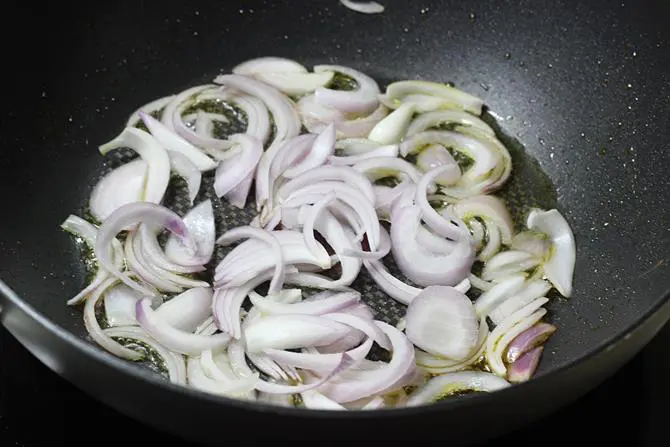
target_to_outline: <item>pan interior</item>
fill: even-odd
[[[667,269],[670,246],[666,201],[670,191],[666,177],[668,170],[667,143],[670,139],[670,59],[668,32],[659,19],[670,13],[666,4],[650,2],[612,6],[602,2],[515,2],[491,6],[489,2],[388,1],[386,13],[370,17],[342,9],[337,2],[321,1],[297,9],[293,1],[248,1],[241,7],[215,1],[204,5],[134,5],[130,10],[119,3],[75,10],[69,23],[48,20],[49,10],[23,10],[36,32],[43,35],[39,49],[26,41],[8,50],[18,68],[13,89],[21,95],[6,111],[2,123],[0,164],[5,215],[0,232],[0,277],[41,313],[81,336],[84,332],[80,310],[66,307],[64,302],[84,285],[85,273],[78,249],[58,227],[67,215],[80,209],[100,175],[104,159],[97,152],[98,145],[116,136],[130,111],[151,100],[210,79],[212,75],[241,61],[270,53],[296,59],[308,65],[326,62],[354,66],[384,83],[394,79],[421,79],[453,82],[460,88],[480,96],[499,117],[501,131],[519,141],[555,186],[558,205],[574,229],[578,250],[573,298],[550,305],[551,318],[560,328],[544,352],[543,370],[554,369],[591,350],[623,331],[660,300],[670,285]],[[396,319],[400,307],[374,305],[384,320]],[[234,216],[222,206],[218,216]],[[362,291],[374,301],[364,283]]]

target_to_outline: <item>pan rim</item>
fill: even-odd
[[[149,371],[145,371],[89,342],[57,324],[20,297],[7,283],[0,278],[0,294],[48,331],[84,354],[114,369],[120,374],[127,374],[146,385],[158,387],[190,399],[205,400],[217,405],[222,405],[249,412],[264,413],[274,413],[280,416],[298,418],[311,418],[341,420],[362,419],[374,419],[387,416],[414,416],[428,413],[454,411],[472,405],[484,405],[487,401],[501,400],[495,396],[521,393],[533,386],[539,386],[564,372],[587,362],[612,349],[630,336],[670,301],[670,289],[666,290],[659,299],[634,322],[624,330],[605,340],[596,347],[569,361],[560,367],[546,372],[526,382],[517,384],[491,393],[478,393],[464,396],[460,399],[447,399],[433,404],[413,407],[389,408],[372,411],[334,411],[275,406],[262,402],[252,402],[208,393],[182,385],[174,384]],[[4,311],[0,306],[0,317]],[[97,400],[97,396],[91,396]]]

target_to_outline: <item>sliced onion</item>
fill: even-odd
[[[551,286],[547,281],[541,280],[534,280],[532,281],[527,281],[521,290],[517,292],[512,296],[505,300],[490,313],[489,316],[494,323],[497,324],[516,311],[537,299],[542,297],[550,290]]]
[[[335,146],[337,151],[345,155],[362,155],[382,146],[381,144],[365,138],[345,138],[343,139],[338,139]]]
[[[235,66],[232,70],[233,73],[239,75],[255,75],[259,73],[306,73],[308,70],[302,65],[295,61],[286,58],[274,57],[261,57],[259,58],[251,59],[243,62]]]
[[[95,254],[101,266],[107,270],[114,276],[132,288],[152,296],[153,292],[137,284],[119,270],[113,263],[110,251],[110,243],[120,231],[129,225],[139,222],[148,222],[165,227],[179,238],[188,250],[195,251],[195,243],[191,237],[189,231],[180,217],[165,207],[145,202],[139,202],[121,206],[109,216],[101,226],[95,244]]]
[[[459,371],[472,365],[481,360],[486,348],[486,341],[489,334],[489,329],[486,322],[482,321],[479,326],[479,330],[476,347],[465,360],[454,360],[432,355],[421,350],[416,349],[416,364],[430,374],[441,374]]]
[[[392,326],[380,321],[374,322],[388,336],[392,346],[393,355],[389,363],[381,365],[379,369],[368,371],[361,371],[356,374],[348,375],[346,380],[333,380],[316,390],[339,403],[351,402],[402,386],[409,382],[414,376],[415,369],[414,358],[414,350],[410,341],[399,331]]]
[[[275,270],[270,285],[268,294],[273,295],[279,292],[283,286],[285,274],[284,256],[282,251],[282,247],[279,241],[273,232],[269,232],[248,226],[244,226],[231,229],[221,236],[216,242],[221,245],[227,245],[243,238],[253,238],[268,244],[272,250],[275,263]]]
[[[187,185],[189,199],[192,205],[194,200],[199,192],[202,176],[196,165],[192,163],[190,159],[180,153],[169,151],[171,169],[184,179]]]
[[[269,175],[270,163],[274,157],[274,153],[280,148],[282,142],[300,133],[300,121],[294,106],[291,101],[271,86],[244,76],[232,75],[221,75],[216,78],[214,82],[240,90],[250,95],[256,96],[264,102],[272,114],[275,124],[275,134],[270,146],[261,158],[258,165],[256,189],[257,210],[272,196],[272,186]]]
[[[142,195],[142,200],[153,203],[160,203],[162,200],[168,185],[170,176],[170,161],[166,150],[148,133],[136,128],[127,127],[115,138],[109,142],[99,147],[100,154],[104,155],[110,151],[121,148],[126,147],[131,149],[138,153],[147,164],[147,174],[146,183]]]
[[[163,270],[175,273],[181,273],[188,274],[205,271],[205,267],[201,265],[184,266],[171,261],[166,254],[157,239],[157,234],[160,229],[153,228],[149,225],[145,224],[140,224],[138,228],[139,237],[141,238],[142,256],[147,260],[149,264]],[[185,222],[192,235],[198,231],[194,228],[187,222]]]
[[[155,310],[156,316],[165,323],[175,328],[185,332],[194,332],[204,320],[211,316],[212,300],[213,293],[211,288],[197,287],[188,290],[170,299]]]
[[[495,133],[488,124],[479,118],[469,113],[462,111],[445,109],[447,110],[437,110],[419,114],[410,124],[407,130],[407,135],[410,136],[433,128],[437,128],[445,124],[455,124],[459,126],[473,127],[494,137]]]
[[[354,168],[343,166],[321,166],[292,179],[283,185],[277,192],[277,196],[283,199],[286,199],[297,191],[303,188],[319,182],[334,181],[338,181],[349,184],[359,190],[369,202],[374,203],[375,199],[375,193],[368,179]]]
[[[522,289],[525,283],[525,275],[521,274],[514,274],[516,275],[511,275],[493,286],[478,297],[474,303],[475,311],[480,318],[483,318],[487,316],[506,299],[515,294]]]
[[[171,326],[160,318],[151,308],[147,299],[139,300],[136,307],[136,316],[139,323],[152,337],[165,346],[173,351],[188,355],[198,355],[206,350],[225,347],[230,340],[230,335],[222,333],[210,336],[199,335],[177,329]]]
[[[242,201],[233,205],[243,208],[250,187],[250,183],[263,152],[262,142],[254,137],[244,134],[237,134],[230,137],[230,141],[239,144],[241,149],[239,154],[227,160],[221,161],[217,168],[214,186],[215,191],[218,197],[224,197],[246,180],[250,182],[244,186],[246,190],[241,192]]]
[[[297,107],[303,124],[309,133],[320,133],[330,123],[337,123],[344,122],[346,118],[345,114],[339,110],[324,106],[318,103],[314,94],[302,97],[297,103]]]
[[[314,67],[314,72],[319,73],[328,71],[341,73],[354,79],[358,83],[358,88],[353,91],[342,91],[334,90],[323,87],[315,89],[316,101],[323,106],[334,108],[347,113],[364,113],[372,111],[378,104],[377,96],[380,92],[376,81],[365,74],[356,70],[347,67],[336,65],[318,65]]]
[[[463,180],[472,183],[488,178],[495,169],[498,164],[501,164],[501,155],[496,149],[474,138],[451,131],[425,131],[406,138],[400,146],[400,153],[404,156],[411,153],[417,152],[418,149],[429,144],[439,144],[445,147],[450,147],[454,150],[463,153],[473,160],[473,165],[463,172]]]
[[[278,363],[312,371],[322,375],[335,368],[341,360],[341,354],[337,353],[321,353],[295,352],[270,348],[265,350],[266,354]],[[352,365],[356,365],[365,359],[373,345],[373,340],[368,338],[363,343],[356,347],[345,352],[353,361]]]
[[[310,93],[319,87],[323,87],[332,81],[334,74],[333,72],[324,71],[319,73],[283,72],[258,72],[254,74],[254,77],[268,84],[289,95],[300,95]]]
[[[134,326],[138,325],[135,316],[135,308],[137,301],[143,297],[140,293],[123,284],[117,284],[106,291],[104,299],[105,318],[109,326],[113,327],[120,326]]]
[[[540,321],[546,313],[546,309],[540,308],[549,300],[545,298],[540,298],[509,316],[495,327],[487,339],[485,355],[492,372],[500,376],[504,377],[506,373],[506,368],[503,361],[503,355],[508,346],[514,338]]]
[[[345,292],[337,293],[327,292],[327,294],[317,299],[310,299],[294,304],[288,304],[278,303],[268,299],[261,299],[250,296],[251,302],[263,313],[269,315],[302,314],[303,315],[322,315],[339,311],[359,301],[361,295],[356,292]]]
[[[148,166],[146,160],[138,159],[122,165],[110,172],[100,179],[93,190],[89,203],[89,208],[92,215],[100,222],[104,221],[113,211],[124,205],[142,200],[144,186],[147,174]]]
[[[458,240],[453,251],[447,254],[438,254],[432,253],[419,245],[416,239],[416,235],[420,226],[421,210],[418,206],[407,206],[392,214],[391,235],[393,245],[392,252],[398,266],[405,276],[415,283],[422,286],[439,285],[455,285],[467,277],[474,260],[474,252],[470,241],[466,239]]]
[[[551,242],[546,234],[528,230],[516,234],[512,239],[510,246],[511,250],[517,250],[526,252],[540,259],[545,259],[550,256]]]
[[[145,257],[143,248],[141,238],[137,236],[136,230],[132,230],[126,237],[124,244],[124,253],[128,270],[140,278],[153,289],[160,292],[177,293],[183,290],[182,286],[176,284],[168,278],[164,278]],[[147,295],[156,295],[155,291],[154,293],[141,292]]]
[[[461,171],[459,165],[445,147],[438,144],[434,144],[428,146],[420,152],[417,158],[417,165],[423,172],[427,172],[438,167],[445,166],[450,166],[450,168],[445,168],[443,173],[434,179],[436,183],[447,186],[452,185],[458,182],[461,176]]]
[[[482,272],[482,279],[487,280],[494,280],[531,269],[539,265],[542,261],[525,252],[509,250],[504,252],[499,253],[487,261]]]
[[[419,182],[423,174],[412,164],[400,158],[380,157],[376,157],[367,159],[359,163],[355,164],[352,168],[366,176],[369,180],[374,181],[378,180],[382,178],[392,176],[397,178],[402,181],[408,179],[415,183]],[[434,188],[431,192],[435,192]]]
[[[507,381],[493,374],[479,371],[463,371],[461,372],[448,373],[431,379],[420,389],[413,393],[407,403],[407,406],[416,406],[433,403],[454,393],[466,391],[485,392],[492,392],[511,386]]]
[[[512,364],[514,363],[527,353],[544,343],[556,330],[555,326],[544,322],[540,322],[520,334],[512,340],[507,349],[505,357],[505,362]]]
[[[502,200],[497,197],[489,195],[478,195],[464,199],[453,205],[456,215],[465,221],[478,217],[482,218],[487,224],[492,223],[497,226],[504,244],[509,245],[512,241],[514,230],[512,218]]]
[[[366,2],[347,0],[339,0],[347,8],[357,12],[368,14],[382,13],[385,9],[383,5],[373,1]]]
[[[527,225],[529,229],[542,232],[548,235],[552,242],[553,249],[548,260],[544,262],[543,269],[548,279],[563,296],[568,297],[572,296],[572,284],[576,255],[575,241],[573,233],[569,225],[563,216],[556,210],[543,211],[538,209],[533,209],[530,213],[527,220]]]
[[[323,317],[308,315],[272,315],[257,320],[247,327],[244,334],[247,350],[252,353],[260,353],[269,348],[280,349],[293,349],[312,346],[323,346],[333,343],[348,334],[352,329],[348,326]]]
[[[368,138],[381,144],[388,144],[397,143],[401,141],[405,135],[406,130],[415,112],[413,104],[403,104],[377,124],[369,133]]]
[[[406,334],[413,344],[432,354],[456,360],[465,360],[476,346],[479,328],[477,317],[473,305],[467,296],[450,287],[432,286],[424,289],[408,306],[406,318]]]
[[[334,152],[335,136],[335,128],[333,124],[329,124],[318,136],[315,140],[311,149],[302,160],[294,161],[292,166],[284,171],[283,175],[288,178],[294,178],[308,171],[318,167],[325,163]]]
[[[184,244],[178,234],[171,234],[166,243],[165,253],[168,259],[180,265],[187,266],[200,266],[206,264],[211,258],[214,250],[215,236],[215,222],[211,200],[208,199],[195,206],[183,217],[183,223],[194,241],[196,248],[194,254],[189,246]]]
[[[508,380],[513,383],[518,383],[530,380],[534,373],[539,363],[544,348],[543,346],[539,346],[524,354],[509,366],[507,374]]]
[[[354,165],[371,158],[382,157],[392,157],[394,158],[398,156],[398,145],[395,144],[380,146],[365,153],[356,155],[344,156],[331,156],[328,161],[330,165]]]
[[[249,391],[253,389],[257,381],[257,377],[252,377],[227,381],[227,382],[215,380],[206,375],[201,365],[199,357],[189,357],[187,360],[187,377],[189,385],[195,388],[208,393],[217,395],[221,395],[239,398],[243,396],[248,395]]]
[[[206,171],[216,168],[216,163],[201,151],[162,123],[146,113],[140,112],[140,116],[144,124],[155,139],[168,151],[179,153],[185,157],[201,171]]]
[[[401,303],[407,305],[421,292],[421,289],[409,285],[403,282],[392,275],[388,271],[381,261],[375,260],[366,260],[363,264],[374,281],[382,290],[392,298]]]
[[[304,405],[306,409],[321,410],[336,410],[347,411],[346,407],[343,406],[329,398],[318,392],[312,389],[301,393],[301,397]]]
[[[400,105],[406,96],[416,94],[433,96],[441,99],[440,108],[445,108],[460,109],[478,115],[482,112],[483,101],[480,99],[448,85],[435,82],[421,81],[399,81],[389,85],[386,90],[386,95],[392,100],[397,101]]]
[[[97,304],[107,291],[112,286],[117,282],[117,278],[108,278],[97,288],[87,300],[84,309],[84,324],[91,338],[104,349],[117,356],[125,359],[135,361],[141,359],[142,355],[138,352],[123,346],[104,333],[96,317],[96,308]]]

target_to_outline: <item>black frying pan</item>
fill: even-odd
[[[147,423],[184,436],[213,443],[225,441],[225,432],[249,423],[262,429],[246,432],[244,436],[294,434],[299,426],[321,431],[331,439],[365,433],[380,441],[402,432],[441,435],[450,443],[484,439],[538,418],[583,394],[617,369],[646,343],[670,317],[668,258],[670,251],[667,174],[670,133],[670,3],[662,1],[614,2],[521,1],[515,2],[383,1],[386,13],[368,16],[348,11],[335,0],[307,2],[271,1],[221,2],[89,2],[64,13],[63,3],[36,5],[27,2],[5,13],[22,31],[6,26],[5,72],[12,73],[2,124],[0,160],[4,211],[0,236],[1,322],[32,352],[51,368],[108,404]],[[105,353],[85,340],[80,312],[63,303],[84,285],[84,271],[70,238],[58,226],[69,213],[82,208],[103,163],[95,148],[115,135],[130,112],[143,103],[213,77],[218,72],[246,59],[271,54],[293,58],[307,64],[335,62],[365,70],[382,82],[395,79],[418,78],[455,82],[460,88],[478,95],[501,117],[512,117],[499,122],[504,132],[517,138],[536,159],[557,187],[559,207],[574,228],[578,248],[574,298],[550,305],[551,319],[559,328],[545,351],[540,374],[531,382],[491,394],[467,396],[423,408],[349,414],[273,408],[214,397],[173,385]]]

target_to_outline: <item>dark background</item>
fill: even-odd
[[[92,430],[103,435],[110,445],[141,445],[147,443],[166,446],[168,442],[187,447],[195,445],[151,429],[99,403],[50,371],[23,348],[12,336],[2,329],[0,333],[0,446],[34,447],[67,445],[71,446],[90,445],[98,441],[87,434]],[[572,405],[524,429],[509,434],[484,445],[498,445],[502,442],[512,442],[521,446],[550,441],[571,446],[576,442],[595,442],[604,446],[623,443],[633,446],[660,446],[668,444],[667,425],[667,404],[670,397],[670,323],[654,340],[626,366],[602,385]],[[243,437],[245,429],[228,427],[222,422],[222,445],[252,445]],[[436,430],[442,440],[448,442],[448,437]],[[404,436],[398,441],[406,444],[407,440]]]

